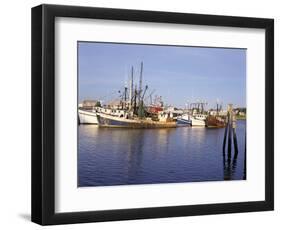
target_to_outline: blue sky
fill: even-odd
[[[78,70],[79,92],[79,101],[86,99],[98,99],[106,102],[118,98],[118,90],[122,90],[129,78],[131,66],[134,66],[135,72],[134,80],[138,82],[139,76],[140,64],[142,60],[144,65],[143,72],[143,85],[148,85],[148,94],[155,89],[154,95],[162,96],[165,104],[171,104],[178,107],[184,107],[187,102],[193,102],[197,100],[204,100],[208,102],[208,108],[214,107],[217,99],[222,102],[224,106],[229,103],[242,107],[246,106],[246,49],[236,49],[193,47],[181,46],[166,46],[123,44],[106,43],[84,42],[78,42]]]

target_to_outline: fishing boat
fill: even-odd
[[[220,116],[217,116],[211,115],[207,117],[206,122],[206,126],[209,128],[221,128],[226,126],[226,120],[224,117]]]
[[[177,125],[180,126],[191,126],[192,122],[190,118],[190,115],[188,114],[184,114],[177,117]]]
[[[138,89],[137,85],[134,85],[134,70],[132,66],[131,73],[130,85],[129,89],[125,86],[123,92],[120,97],[119,103],[112,106],[98,108],[96,113],[99,127],[107,127],[130,128],[172,128],[176,127],[176,121],[173,117],[170,112],[166,111],[162,108],[158,108],[156,109],[145,105],[144,101],[144,97],[148,88],[147,84],[143,90],[142,86],[142,82],[143,64],[141,61],[140,75]]]
[[[211,128],[221,128],[226,126],[226,114],[223,113],[222,108],[222,104],[220,104],[218,98],[216,104],[216,109],[213,109],[213,110],[209,112],[209,115],[206,120],[206,127]]]
[[[96,113],[95,109],[91,110],[88,110],[78,109],[78,113],[79,123],[82,124],[98,124],[97,114]]]
[[[208,115],[204,108],[207,104],[207,102],[206,101],[198,100],[196,102],[188,103],[187,112],[189,115],[188,119],[191,125],[192,126],[201,127],[205,127],[206,125],[206,120],[208,116]]]
[[[192,115],[190,119],[191,119],[191,124],[192,126],[205,127],[206,125],[206,120],[208,116],[204,114],[194,114],[196,115]]]
[[[116,115],[113,114],[108,112],[103,112],[101,109],[101,111],[97,113],[97,117],[99,126],[101,127],[105,127],[128,128],[175,128],[176,126],[176,121],[169,117],[169,114],[161,113],[160,112],[157,120],[148,117],[140,118],[132,115],[123,110],[117,111],[118,110],[115,111]]]

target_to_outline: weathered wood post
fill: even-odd
[[[233,124],[232,122],[233,132],[234,146],[235,155],[239,154],[238,153],[238,146],[236,132],[236,117],[234,113],[233,118]]]
[[[227,150],[229,158],[231,157],[232,144],[232,140],[233,138],[234,147],[234,151],[236,156],[238,153],[238,146],[236,132],[236,117],[234,113],[233,112],[233,105],[231,104],[229,104],[227,108],[227,114],[226,125],[224,134],[223,145],[223,154],[225,154],[226,142],[227,139],[227,145],[228,143]]]
[[[226,125],[224,134],[223,145],[223,154],[225,154],[225,148],[227,135],[229,124],[228,126],[229,122],[228,124],[229,118],[229,114],[227,111]]]
[[[232,142],[232,120],[233,116],[232,111],[232,104],[229,104],[228,107],[229,118],[228,123],[229,126],[228,131],[228,154],[231,154]]]

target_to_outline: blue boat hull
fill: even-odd
[[[177,125],[182,126],[191,126],[192,125],[191,120],[187,120],[180,118],[178,118],[177,121]]]
[[[97,115],[99,127],[105,127],[134,128],[175,128],[177,125],[175,121],[167,122],[143,120],[137,120],[120,118],[107,115],[99,115],[101,114]]]

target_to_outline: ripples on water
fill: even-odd
[[[245,128],[246,126],[246,121],[238,121],[237,126],[237,134],[239,154],[235,157],[233,152],[231,156],[222,154],[222,146],[224,129],[214,129],[187,127],[183,127],[167,129],[133,129],[111,128],[100,128],[95,125],[80,125],[78,128],[79,141],[78,154],[78,186],[101,186],[114,185],[137,184],[165,183],[182,182],[209,181],[232,180],[243,180],[244,171]]]

